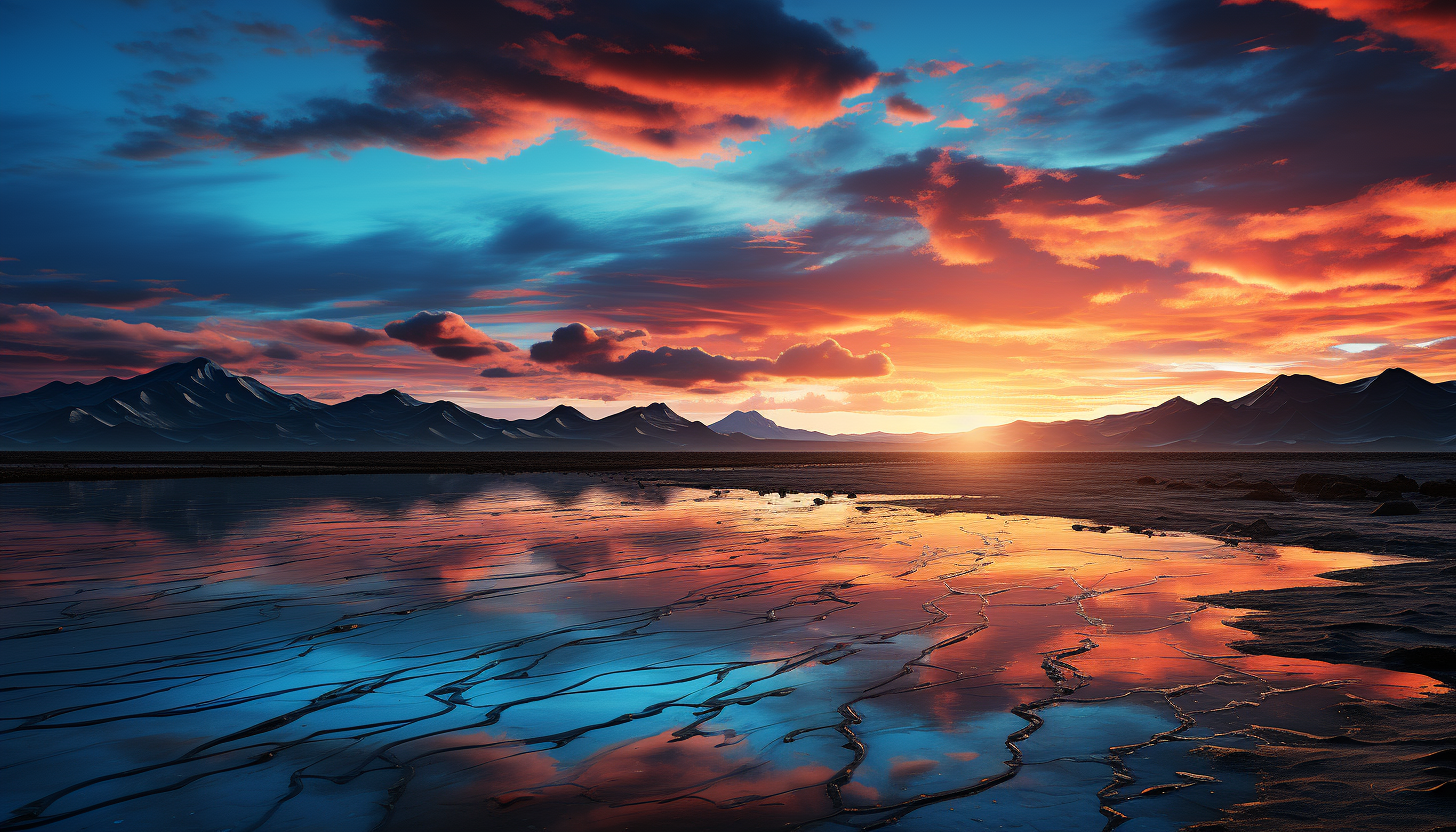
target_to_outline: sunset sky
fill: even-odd
[[[562,401],[597,415],[656,400],[703,421],[755,407],[783,425],[833,431],[952,431],[1017,419],[1075,418],[1246,392],[1282,371],[1346,381],[1399,365],[1439,382],[1456,377],[1456,6],[1439,0],[871,1],[856,0],[348,0],[269,2],[138,0],[0,0],[0,396],[58,379],[90,381],[201,355],[284,390],[331,401],[392,387],[499,416],[533,416]]]

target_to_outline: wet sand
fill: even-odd
[[[1315,577],[1324,570],[1392,560],[1294,543],[1338,522],[1373,548],[1435,555],[1451,524],[1434,503],[1414,517],[1367,518],[1371,505],[1301,501],[1259,506],[1212,488],[1183,491],[1135,484],[1137,476],[1190,480],[1196,461],[1142,457],[1083,467],[1055,459],[1003,469],[873,465],[515,477],[444,476],[188,480],[7,486],[12,548],[6,593],[29,592],[6,618],[14,656],[57,656],[78,649],[142,668],[134,673],[87,666],[80,688],[60,659],[10,691],[47,707],[5,709],[10,737],[47,736],[54,755],[25,760],[4,793],[33,808],[5,826],[87,828],[96,800],[121,799],[158,823],[179,804],[167,783],[216,770],[236,771],[256,792],[216,798],[216,812],[273,806],[274,829],[360,804],[392,806],[387,826],[476,827],[483,816],[545,828],[703,827],[703,805],[731,829],[812,824],[855,829],[898,818],[898,829],[966,828],[967,820],[1044,829],[1099,828],[1131,817],[1124,828],[1425,829],[1447,822],[1456,733],[1449,694],[1426,695],[1450,675],[1426,647],[1450,642],[1449,601],[1412,592],[1451,564],[1402,562],[1341,576],[1373,582],[1361,587]],[[1263,519],[1290,543],[1159,535],[1158,530]],[[91,761],[97,783],[59,767],[77,788],[60,794],[40,781],[68,753]],[[1449,463],[1400,457],[1388,473],[1439,479]],[[161,718],[177,725],[137,748],[126,731]],[[394,725],[382,699],[435,709]],[[489,796],[460,787],[478,776],[515,787]],[[298,790],[269,791],[267,772],[291,773]],[[91,748],[99,732],[115,732],[109,755],[64,750]],[[678,645],[648,668],[639,656],[652,643]],[[375,735],[404,739],[383,757],[368,751]],[[534,622],[542,610],[570,611],[571,621]],[[1124,527],[1076,532],[1071,521],[1114,523]],[[1309,470],[1298,464],[1261,473],[1290,479]],[[57,612],[68,620],[58,631],[35,622]],[[409,788],[391,790],[402,770],[412,771]]]

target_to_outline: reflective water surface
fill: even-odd
[[[393,475],[4,486],[1,491],[0,645],[0,829],[360,830],[555,829],[1024,829],[1174,829],[1253,796],[1254,782],[1216,771],[1217,750],[1267,741],[1272,729],[1338,733],[1330,707],[1352,696],[1395,700],[1434,690],[1426,676],[1236,653],[1232,612],[1182,599],[1230,590],[1320,584],[1319,572],[1380,562],[1375,556],[1220,543],[1199,537],[1073,531],[1068,519],[917,513],[862,494],[857,500],[645,487],[625,478]]]

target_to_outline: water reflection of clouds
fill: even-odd
[[[1071,826],[1101,818],[1097,794],[1112,778],[1111,746],[1143,744],[1197,711],[1195,737],[1240,731],[1249,719],[1230,700],[1259,700],[1258,717],[1295,725],[1337,693],[1407,695],[1425,682],[1408,674],[1234,654],[1226,611],[1203,610],[1183,598],[1236,588],[1317,583],[1316,573],[1373,559],[1284,549],[1277,560],[1196,538],[1076,533],[1063,520],[920,514],[890,507],[860,513],[842,499],[816,508],[807,494],[784,498],[639,487],[634,480],[567,476],[393,476],[170,481],[42,487],[4,504],[14,553],[3,581],[20,603],[0,612],[1,635],[19,635],[5,669],[32,674],[0,699],[8,716],[33,715],[52,744],[9,789],[25,801],[97,777],[38,810],[41,821],[118,799],[71,822],[88,824],[101,814],[152,825],[217,795],[228,777],[249,785],[227,799],[229,824],[287,828],[352,813],[375,824],[392,799],[395,828],[473,829],[486,822],[569,830],[623,825],[743,828],[826,819],[859,826],[903,813],[911,826],[963,823],[966,813],[1012,821],[1055,810]],[[1201,804],[1140,798],[1143,814],[1187,823],[1244,794],[1248,783],[1220,787]],[[977,783],[1006,774],[1007,737],[1028,723],[1010,709],[1040,699],[1045,726],[1019,742],[1026,758],[1016,777],[979,794]],[[1198,768],[1155,747],[1124,755],[1149,778]],[[0,746],[24,741],[36,727],[0,734]],[[1279,689],[1349,680],[1348,684],[1290,694]],[[149,795],[157,781],[186,785]]]
[[[527,474],[508,477],[462,474],[382,474],[297,477],[251,477],[43,483],[29,484],[7,489],[7,506],[55,523],[90,522],[109,526],[152,530],[182,541],[202,543],[265,528],[298,513],[332,508],[333,512],[364,519],[405,520],[418,515],[445,518],[469,505],[473,513],[484,507],[480,502],[504,495],[532,494],[539,504],[568,509],[582,503],[628,501],[642,505],[663,505],[681,490],[673,487],[639,487],[636,480],[570,474]]]

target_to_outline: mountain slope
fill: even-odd
[[[502,420],[476,414],[448,401],[426,403],[395,389],[328,405],[301,396],[281,394],[255,379],[233,373],[201,357],[128,379],[107,378],[92,384],[54,383],[22,395],[0,398],[0,447],[12,449],[174,450],[179,449],[477,450],[750,449],[763,443],[743,435],[726,436],[676,414],[663,403],[629,410],[593,421],[573,408],[561,406],[536,419]]]
[[[781,427],[754,409],[754,411],[736,411],[708,426],[715,431],[726,434],[736,432],[752,437],[764,439],[810,441],[830,441],[836,437],[817,431]]]
[[[1198,405],[1178,397],[1148,410],[1093,419],[1046,423],[1019,422],[980,429],[925,445],[925,449],[958,450],[992,450],[1247,449],[1251,450],[1322,449],[1439,450],[1456,448],[1456,383],[1435,384],[1400,368],[1390,368],[1376,376],[1340,384],[1305,375],[1281,375],[1251,393],[1228,402],[1215,398]]]
[[[714,430],[721,433],[739,432],[748,436],[766,440],[809,441],[845,443],[868,443],[880,445],[909,445],[939,438],[938,435],[920,432],[909,434],[898,434],[882,432],[859,434],[826,434],[819,431],[788,428],[779,425],[756,411],[736,411],[709,426]]]

